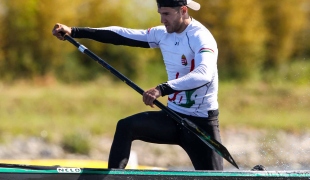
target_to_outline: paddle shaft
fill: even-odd
[[[210,147],[211,149],[215,150],[218,154],[224,158],[234,166],[239,169],[238,165],[235,162],[227,150],[224,146],[201,129],[189,120],[183,118],[173,111],[161,103],[157,100],[154,100],[154,104],[158,107],[164,111],[172,118],[176,121],[181,124],[187,129],[194,134]],[[65,34],[63,39],[67,40],[75,46],[83,53],[87,55],[104,67],[121,80],[135,90],[140,94],[143,95],[144,91],[143,89],[142,89],[129,79],[111,66],[95,54],[88,49],[86,47],[75,40],[70,36],[66,34]]]
[[[143,89],[142,89],[132,81],[115,69],[99,57],[88,49],[86,47],[75,40],[70,36],[66,35],[63,37],[75,46],[83,53],[87,55],[104,67],[121,80],[135,90],[140,94],[143,95],[144,91]],[[157,100],[154,100],[154,104],[161,109],[167,113],[167,114],[180,123],[184,123],[182,121],[182,117],[181,117],[177,114],[169,109],[164,105]]]

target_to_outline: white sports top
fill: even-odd
[[[168,83],[173,90],[182,91],[169,95],[168,100],[168,107],[178,112],[189,115],[201,117],[208,117],[208,110],[213,110],[218,109],[218,103],[217,99],[218,89],[218,80],[217,63],[218,51],[216,41],[210,32],[201,24],[197,21],[193,20],[181,34],[174,33],[168,34],[164,26],[160,26],[148,29],[147,36],[150,47],[155,48],[160,48],[161,50],[168,75]]]
[[[118,45],[124,45],[148,48],[160,48],[165,65],[168,77],[168,83],[172,89],[176,91],[176,92],[168,96],[168,107],[174,111],[188,115],[200,117],[208,117],[208,111],[218,109],[218,102],[217,98],[218,94],[218,76],[217,63],[218,51],[216,42],[210,31],[199,22],[193,19],[187,27],[182,33],[167,33],[166,28],[162,26],[153,27],[146,30],[131,29],[114,26],[102,28],[92,28],[88,31],[92,33],[79,34],[80,29],[75,30],[73,35],[77,37],[87,37],[101,42],[110,43]],[[99,33],[109,31],[109,34]]]

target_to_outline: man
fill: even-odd
[[[168,81],[151,88],[143,93],[143,102],[147,105],[154,107],[153,101],[159,97],[168,95],[168,107],[184,118],[188,118],[203,129],[215,139],[221,143],[218,119],[218,103],[217,99],[218,89],[218,80],[217,61],[218,51],[216,42],[211,33],[199,22],[188,15],[188,8],[199,10],[201,5],[191,0],[157,0],[158,10],[163,25],[151,28],[147,30],[130,29],[114,26],[102,28],[95,28],[69,27],[62,24],[56,24],[53,30],[53,34],[60,40],[65,39],[61,36],[60,31],[70,35],[74,38],[89,38],[104,43],[110,43],[116,45],[123,45],[147,48],[160,48],[162,53],[168,76]],[[153,143],[179,145],[186,151],[193,165],[196,170],[223,170],[223,159],[217,153],[207,146],[197,137],[184,128],[170,117],[164,111],[150,111],[136,114],[123,119],[118,122],[110,153],[108,168],[125,168],[129,158],[132,141],[137,140]]]

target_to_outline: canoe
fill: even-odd
[[[121,169],[88,168],[53,166],[23,165],[25,164],[0,164],[0,180],[15,179],[24,180],[37,179],[52,180],[56,179],[67,180],[107,180],[111,179],[116,180],[130,179],[135,180],[146,180],[144,179],[152,180],[154,179],[169,180],[226,180],[231,179],[252,180],[263,179],[261,180],[270,179],[306,179],[310,180],[310,171],[239,171],[199,171],[189,170],[185,171],[173,170],[156,170],[146,169],[142,170],[128,169],[123,170]]]

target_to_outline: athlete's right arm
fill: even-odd
[[[129,46],[146,48],[150,48],[149,44],[147,40],[147,30],[130,29],[116,26],[112,26],[108,27],[100,28],[76,27],[72,27],[71,37],[76,38],[86,38],[95,40],[104,43],[108,43],[116,45],[124,45]]]
[[[70,35],[74,38],[85,38],[92,39],[96,41],[104,43],[108,43],[116,45],[124,45],[129,46],[146,48],[150,48],[150,46],[147,40],[147,30],[130,29],[121,27],[113,26],[101,28],[78,27],[68,27],[64,25],[60,24],[56,24],[53,30],[53,35],[54,35],[59,39],[63,39],[60,34],[59,32],[61,31],[66,33]]]

